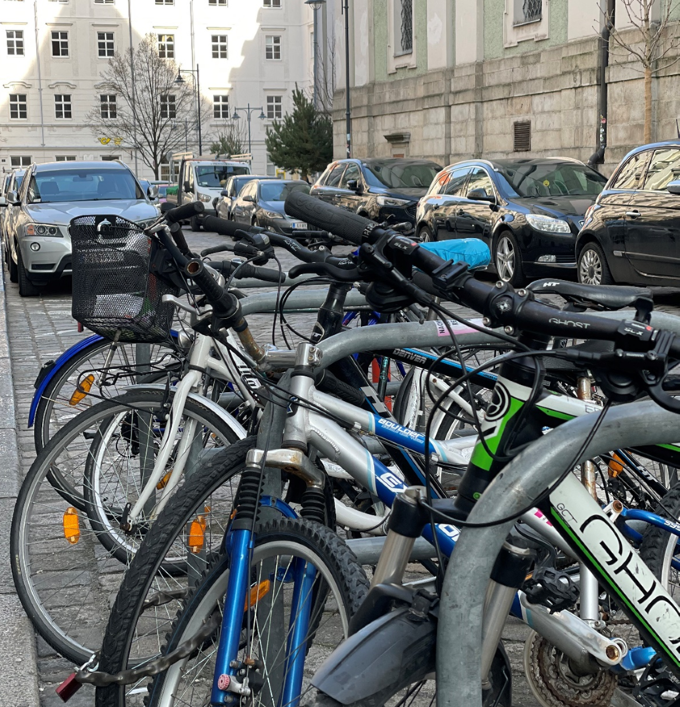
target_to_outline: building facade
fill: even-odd
[[[422,156],[446,164],[472,157],[546,156],[563,155],[587,161],[598,147],[602,112],[599,84],[602,57],[600,36],[607,0],[353,0],[350,16],[350,84],[353,156]],[[607,148],[602,172],[608,173],[629,149],[643,142],[644,92],[641,68],[632,56],[611,43],[606,72],[607,98]],[[680,62],[657,72],[652,83],[653,106],[652,139],[675,138],[678,134],[676,118],[680,117]],[[334,155],[345,156],[345,73],[342,69],[334,104]],[[629,42],[638,41],[621,0],[615,2],[615,22]],[[336,0],[337,64],[344,65],[344,36],[338,23],[340,0]],[[673,21],[667,28],[666,45],[679,35],[680,7],[675,3]],[[658,0],[653,12],[658,17],[669,0]],[[677,57],[677,48],[668,56]]]
[[[248,127],[254,173],[272,173],[275,166],[269,163],[264,141],[266,127],[292,107],[292,92],[296,85],[311,92],[313,80],[314,11],[301,0],[0,0],[0,171],[27,164],[63,160],[122,159],[142,177],[153,177],[134,150],[117,136],[94,134],[85,117],[95,107],[103,117],[115,116],[117,97],[109,92],[101,75],[114,54],[126,51],[150,34],[162,55],[173,59],[184,69],[199,69],[202,105],[209,105],[210,120],[203,130],[203,153],[208,153],[211,140],[237,116],[244,145],[248,152]],[[184,146],[198,153],[197,132],[183,123],[172,128],[184,133]],[[318,26],[333,27],[331,6],[318,11]],[[172,110],[170,102],[159,110]]]

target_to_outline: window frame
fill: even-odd
[[[32,163],[32,156],[22,155],[10,155],[10,167],[13,169],[27,169]],[[20,164],[15,164],[14,161],[16,159],[20,160]],[[15,183],[16,179],[14,175],[12,178],[12,182]],[[28,159],[26,163],[24,163],[24,158]]]
[[[469,178],[475,166],[467,165],[453,168],[447,172],[447,177],[446,182],[443,186],[442,190],[438,193],[440,197],[461,198],[466,198],[467,190],[467,186],[469,182]],[[464,171],[464,179],[460,185],[456,189],[456,193],[449,193],[448,190],[453,180],[453,173],[459,171]]]
[[[467,195],[470,190],[471,177],[476,170],[478,170],[484,173],[488,179],[491,185],[493,195],[498,203],[499,197],[493,178],[486,167],[479,165],[472,165],[466,180],[464,190],[465,195],[464,198],[468,199]]]
[[[216,59],[220,60],[229,58],[228,53],[229,42],[228,39],[228,33],[222,34],[211,34],[211,43],[212,59]]]
[[[166,120],[173,120],[177,118],[177,103],[175,94],[160,94],[160,118]]]
[[[51,30],[51,54],[52,58],[66,59],[70,58],[70,53],[69,34],[68,30]],[[59,49],[59,54],[54,53],[56,45]],[[61,53],[64,48],[65,44],[66,53]],[[56,40],[55,35],[60,35]],[[65,35],[65,39],[62,35]]]
[[[228,5],[228,0],[208,0],[208,6],[211,7],[227,7]]]
[[[155,5],[160,6],[174,6],[175,4],[174,0],[155,0]]]
[[[676,176],[675,175],[667,182],[665,187],[660,189],[655,189],[647,188],[647,182],[650,177],[659,173],[657,172],[651,172],[657,153],[671,151],[678,153],[680,158],[680,146],[672,146],[671,145],[664,147],[659,147],[651,151],[652,153],[645,167],[644,177],[641,181],[640,191],[644,191],[654,193],[667,193],[667,184],[680,178],[680,175]],[[680,159],[678,161],[680,164]]]
[[[282,61],[282,35],[265,35],[265,61]],[[268,55],[270,48],[270,38],[271,40],[271,51],[272,55],[270,58]],[[275,55],[278,48],[278,57]]]
[[[106,30],[102,31],[97,30],[97,55],[98,59],[107,59],[115,57],[115,32]],[[105,52],[111,51],[111,53],[102,54],[102,43]],[[110,39],[107,38],[110,34]],[[104,39],[101,38],[103,35]]]
[[[624,191],[637,191],[641,189],[641,184],[643,184],[646,178],[647,170],[651,156],[654,151],[653,149],[647,149],[636,153],[623,162],[612,176],[611,183],[606,185],[607,190]],[[629,187],[617,187],[616,182],[620,177],[627,165],[640,156],[644,161],[641,164],[639,173],[637,179],[638,179],[637,186]]]
[[[230,107],[229,94],[213,94],[213,119],[218,120],[230,120]],[[224,115],[224,108],[226,104],[226,118]],[[220,115],[216,114],[219,110]]]
[[[25,49],[24,30],[8,29],[6,31],[6,48],[7,56],[25,56]],[[10,53],[10,40],[12,43],[12,50]],[[15,36],[9,38],[10,32]],[[20,37],[16,37],[17,33],[21,35]]]
[[[414,36],[415,33],[414,0],[395,0],[394,15],[394,57],[402,57],[412,55],[415,49]],[[411,23],[410,46],[405,49],[403,47],[404,33],[404,7],[405,3],[410,3]]]
[[[283,114],[282,105],[282,95],[266,95],[266,118],[269,120],[275,120],[282,119]],[[270,115],[270,107],[272,107],[272,115]],[[271,98],[271,104],[269,103]]]
[[[99,94],[100,98],[100,116],[102,120],[113,120],[117,119],[117,94]],[[107,113],[106,117],[103,113],[104,106],[107,106]],[[111,105],[114,109],[114,115],[111,115]],[[105,97],[108,99],[105,101],[101,101]],[[110,99],[113,98],[113,101]]]
[[[72,94],[54,94],[55,118],[57,120],[69,120],[73,118],[72,98]],[[62,114],[61,116],[59,115],[60,109]]]
[[[25,94],[9,94],[9,108],[10,120],[28,120],[28,94],[24,93]],[[13,102],[16,104],[17,112],[17,117],[12,117]],[[21,106],[23,105],[24,117],[21,116]],[[13,97],[17,99],[13,101]],[[23,100],[19,99],[23,96]]]
[[[77,156],[75,155],[55,155],[55,161],[58,162],[72,162],[77,161]]]
[[[160,58],[167,59],[175,59],[175,35],[167,33],[157,33],[157,51]]]
[[[282,0],[263,0],[263,8],[270,9],[282,9]]]
[[[348,164],[345,162],[338,162],[331,170],[327,176],[325,181],[324,186],[331,188],[338,188]],[[329,184],[328,181],[337,168],[338,169],[341,170],[337,183],[333,184]]]
[[[347,180],[346,176],[350,170],[355,169],[357,170],[357,177],[350,177],[363,185],[363,176],[362,171],[359,165],[355,162],[348,162],[337,186],[337,188],[342,189],[349,191],[349,189],[346,185]]]

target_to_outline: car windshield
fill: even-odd
[[[167,185],[161,185],[163,186],[159,186],[158,191],[160,197],[165,197],[167,194]]]
[[[374,163],[365,165],[371,174],[384,186],[395,189],[402,188],[428,188],[434,178],[441,168],[435,164],[412,164],[395,162],[397,163]]]
[[[551,164],[529,164],[505,165],[500,167],[499,171],[518,195],[522,197],[567,196],[597,196],[602,190],[607,180],[602,175],[583,165],[565,163]]]
[[[244,166],[224,165],[196,166],[196,177],[198,185],[201,187],[215,188],[224,187],[229,177],[236,174],[248,174],[248,168]]]
[[[144,195],[129,171],[125,169],[72,169],[54,170],[36,173],[31,177],[27,198],[28,203],[42,203],[102,200],[143,199]]]
[[[260,186],[260,197],[262,201],[284,201],[291,192],[296,191],[301,191],[305,193],[309,193],[310,187],[307,183],[303,182],[295,183],[281,183],[274,182],[270,183],[262,183]]]

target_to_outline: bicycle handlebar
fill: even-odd
[[[205,208],[204,204],[199,201],[192,202],[163,211],[165,219],[169,224],[178,223],[183,220],[187,220],[194,216],[198,216],[204,212]]]

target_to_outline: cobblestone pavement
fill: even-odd
[[[57,358],[63,351],[86,335],[77,332],[76,322],[71,318],[70,282],[65,280],[49,288],[38,298],[19,298],[17,285],[10,284],[6,276],[8,321],[11,363],[15,400],[21,476],[25,476],[34,458],[33,432],[27,428],[28,413],[34,390],[33,383],[40,368],[46,361]],[[63,704],[54,692],[55,688],[72,670],[72,665],[60,657],[40,638],[36,637],[37,666],[41,707],[53,707]],[[520,707],[534,707],[538,704],[531,695],[522,676],[522,652],[527,628],[518,622],[512,622],[505,631],[506,647],[513,663],[515,706]],[[22,621],[21,609],[14,594],[6,553],[5,572],[0,593],[0,622],[4,622],[6,613],[11,612]],[[186,232],[191,248],[198,251],[219,242],[214,234]],[[94,700],[93,690],[86,686],[81,689],[69,703],[69,707],[92,707]],[[267,341],[271,330],[265,323],[270,319],[262,317],[251,319],[251,325],[258,339]],[[9,538],[9,521],[11,517],[11,500],[3,498],[0,516],[3,536]],[[297,322],[308,331],[313,321],[312,315],[306,315]],[[284,269],[290,267],[294,262],[286,252],[281,258]],[[32,673],[32,667],[24,665],[17,668]],[[3,650],[3,655],[17,655],[16,651]],[[34,701],[28,700],[25,707],[34,707]],[[10,703],[3,698],[0,702],[9,707]],[[30,655],[31,651],[26,649],[21,655]],[[11,702],[12,707],[25,704]]]

